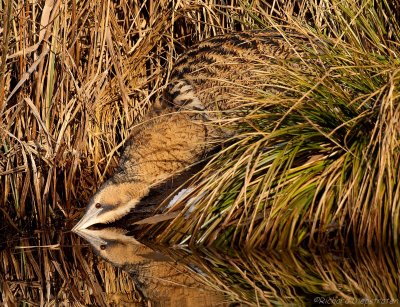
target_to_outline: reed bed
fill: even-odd
[[[53,224],[59,218],[72,219],[78,215],[75,207],[84,206],[98,184],[111,173],[117,162],[120,150],[135,125],[145,118],[147,110],[158,103],[176,57],[196,41],[227,32],[254,29],[273,29],[285,35],[285,31],[296,31],[308,39],[301,62],[295,65],[281,63],[274,77],[260,72],[260,77],[277,80],[273,85],[285,89],[277,93],[265,91],[238,98],[251,107],[239,111],[242,116],[229,118],[229,123],[237,132],[210,161],[203,171],[193,180],[194,192],[169,210],[182,212],[175,220],[147,227],[146,232],[162,242],[177,243],[283,247],[303,245],[340,244],[344,241],[364,245],[398,243],[400,191],[399,148],[399,5],[390,0],[362,1],[317,0],[281,1],[188,1],[101,1],[83,2],[51,0],[32,2],[6,0],[1,2],[3,25],[0,30],[1,45],[0,86],[0,190],[0,207],[4,217],[15,229]]]

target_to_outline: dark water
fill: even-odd
[[[312,251],[301,249],[293,251],[275,251],[261,250],[244,252],[235,250],[199,249],[192,251],[184,247],[169,248],[148,243],[139,243],[123,229],[106,228],[99,230],[86,230],[77,234],[57,231],[39,231],[20,236],[11,230],[4,231],[1,243],[0,286],[2,303],[6,306],[24,305],[29,306],[53,305],[58,306],[219,306],[294,304],[298,305],[361,304],[398,303],[400,287],[399,251],[387,248],[346,251]]]

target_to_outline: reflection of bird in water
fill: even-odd
[[[277,90],[270,84],[277,63],[298,57],[299,47],[305,44],[305,40],[293,34],[284,36],[273,32],[245,32],[217,37],[202,42],[184,54],[177,62],[171,75],[171,80],[165,94],[166,105],[161,115],[154,118],[142,125],[133,132],[131,139],[124,152],[118,169],[112,177],[102,185],[90,201],[84,216],[74,229],[86,228],[97,223],[109,223],[122,217],[138,204],[141,199],[147,195],[152,187],[181,172],[201,159],[211,147],[209,143],[214,139],[228,136],[227,129],[217,129],[215,124],[209,124],[210,120],[214,122],[222,118],[223,111],[232,110],[249,102],[243,99],[257,96],[257,89],[271,92]]]
[[[155,306],[225,306],[224,301],[226,300],[223,294],[212,289],[201,282],[197,274],[191,271],[186,265],[180,264],[171,258],[164,255],[140,243],[130,236],[125,235],[126,230],[114,228],[105,228],[100,230],[92,230],[86,229],[78,230],[77,233],[88,241],[99,255],[114,265],[123,269],[131,275],[145,300]]]

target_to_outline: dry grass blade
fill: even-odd
[[[10,0],[5,2],[5,9],[3,12],[3,27],[2,31],[3,39],[3,44],[1,57],[0,74],[0,112],[3,108],[5,93],[5,83],[6,67],[7,69],[6,62],[9,47],[10,27],[10,21],[12,14],[12,1]]]

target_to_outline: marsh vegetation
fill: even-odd
[[[18,230],[27,223],[38,227],[53,224],[56,219],[72,220],[81,213],[76,208],[83,207],[96,188],[112,171],[131,130],[159,100],[176,57],[192,44],[208,37],[229,32],[254,29],[278,32],[290,42],[289,32],[299,33],[307,39],[298,67],[278,60],[272,76],[260,70],[260,77],[269,80],[269,86],[284,89],[278,92],[260,91],[238,98],[244,105],[241,115],[226,122],[238,132],[209,162],[194,180],[194,195],[198,195],[195,208],[187,218],[185,199],[170,209],[183,212],[175,220],[150,228],[160,241],[172,243],[186,242],[207,244],[216,243],[241,244],[248,247],[317,244],[333,238],[334,244],[350,239],[360,245],[398,242],[400,201],[399,174],[399,9],[396,1],[257,1],[253,3],[239,2],[165,1],[125,2],[101,1],[80,3],[55,1],[28,3],[12,0],[1,2],[3,12],[1,82],[1,139],[0,182],[2,193],[0,204],[4,218]]]
[[[220,259],[217,252],[204,252],[206,256],[193,261],[234,301],[265,304],[304,302],[312,296],[340,298],[398,298],[398,251],[382,252],[387,247],[398,246],[400,230],[400,7],[397,1],[383,0],[204,1],[200,0],[94,1],[40,1],[2,0],[0,4],[0,200],[1,220],[6,234],[50,227],[70,227],[100,184],[113,173],[129,135],[161,99],[176,58],[196,42],[217,35],[245,30],[276,31],[291,45],[290,33],[298,33],[307,41],[296,63],[276,61],[274,73],[258,70],[259,78],[280,91],[258,90],[236,98],[244,103],[215,124],[237,131],[214,152],[184,187],[192,191],[169,207],[168,202],[179,190],[159,204],[159,218],[135,227],[136,234],[143,240],[171,245],[239,247],[249,250],[263,248],[272,252],[265,258],[256,251],[241,257],[238,251],[226,250],[229,260]],[[42,237],[39,244],[47,246],[32,253],[30,249],[15,251],[5,248],[11,238],[4,239],[0,280],[3,303],[12,304],[17,301],[56,303],[68,287],[67,301],[72,299],[84,304],[106,305],[103,285],[119,287],[140,301],[130,277],[106,264],[100,269],[79,253],[57,254],[60,246],[81,244],[74,238],[64,241],[56,236]],[[80,289],[71,286],[77,274],[87,274]],[[336,250],[328,254],[308,251],[329,248]],[[82,289],[96,289],[91,295],[82,294]],[[285,253],[271,250],[296,249]],[[361,249],[373,246],[375,251]]]

